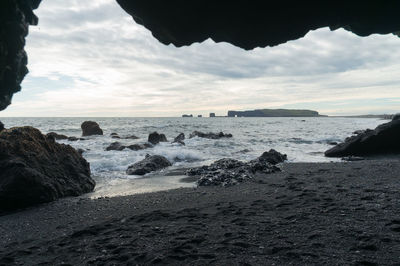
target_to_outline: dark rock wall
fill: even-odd
[[[121,7],[131,15],[137,23],[141,24],[148,28],[159,41],[165,44],[173,44],[177,46],[189,45],[195,42],[201,42],[209,38],[217,42],[225,41],[245,49],[278,45],[285,42],[303,37],[309,31],[324,27],[329,27],[333,29],[343,28],[361,36],[365,36],[375,33],[387,34],[396,32],[400,30],[400,17],[397,12],[400,8],[400,1],[396,0],[384,1],[377,0],[355,1],[257,1],[208,0],[196,1],[172,0],[168,1],[162,0],[117,0]]]
[[[20,84],[28,72],[27,65],[27,56],[24,47],[29,25],[37,25],[39,19],[33,14],[32,10],[36,9],[42,0],[1,0],[0,3],[0,111],[5,109],[11,102],[13,94],[21,90]]]

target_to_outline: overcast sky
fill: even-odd
[[[31,27],[26,48],[29,58],[29,73],[22,85],[22,91],[14,96],[13,103],[7,110],[0,112],[1,116],[179,116],[184,113],[208,115],[211,111],[224,116],[228,110],[241,110],[261,108],[296,108],[313,109],[329,115],[379,113],[392,113],[400,111],[400,39],[393,35],[373,35],[364,39],[340,29],[334,32],[324,29],[308,33],[305,38],[275,47],[245,51],[225,43],[217,44],[210,40],[203,43],[181,48],[160,44],[149,31],[134,22],[118,5],[115,0],[82,1],[78,0],[44,0],[36,13],[40,19],[38,27]]]

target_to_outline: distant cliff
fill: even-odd
[[[317,111],[309,110],[305,110],[283,109],[257,109],[259,110],[241,111],[228,111],[228,117],[282,117],[316,117],[321,116]]]

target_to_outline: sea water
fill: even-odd
[[[288,162],[321,162],[338,161],[338,159],[324,157],[324,151],[332,147],[330,143],[335,142],[341,142],[356,130],[372,128],[387,121],[375,118],[348,118],[326,117],[291,118],[233,118],[223,117],[207,118],[189,117],[187,118],[0,118],[7,128],[27,125],[35,127],[44,133],[53,132],[70,136],[81,137],[82,132],[80,126],[83,121],[89,120],[96,121],[104,131],[104,136],[91,136],[75,142],[64,140],[58,141],[84,150],[83,156],[90,164],[92,175],[97,184],[92,197],[122,195],[149,192],[182,187],[194,186],[195,184],[180,182],[182,176],[170,174],[178,169],[207,165],[221,158],[232,158],[245,161],[254,159],[271,148],[288,155]],[[173,165],[163,171],[147,175],[143,177],[126,175],[125,171],[128,166],[145,158],[146,154],[155,154],[165,156]],[[106,151],[106,147],[116,140],[124,145],[139,144],[147,142],[148,134],[155,131],[165,134],[169,142],[160,143],[153,148],[137,151],[126,149],[122,151]],[[231,133],[233,138],[209,139],[196,137],[188,138],[193,131]],[[185,146],[175,143],[171,143],[180,132],[186,134]],[[110,133],[116,133],[121,137],[136,135],[139,139],[112,139]]]

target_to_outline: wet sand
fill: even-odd
[[[145,265],[149,264],[170,265],[305,265],[400,265],[400,160],[392,159],[342,163],[284,163],[282,172],[256,178],[246,183],[230,187],[214,187],[186,188],[160,192],[112,198],[90,199],[83,197],[63,200],[0,216],[0,264],[49,265]]]

